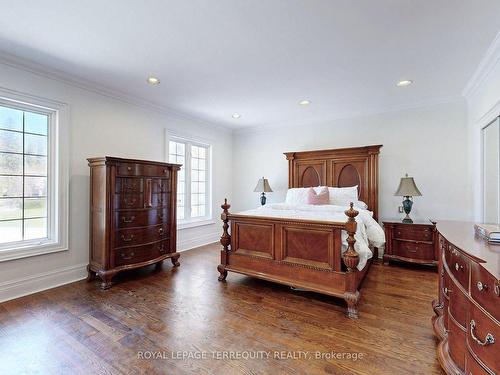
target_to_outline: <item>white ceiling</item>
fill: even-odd
[[[128,95],[132,95],[191,116],[234,128],[325,121],[341,117],[413,106],[459,96],[499,29],[500,1],[496,0],[179,0],[96,0],[74,1],[42,0],[1,0],[0,51]],[[160,86],[148,86],[145,81],[148,74],[161,78]],[[404,89],[394,86],[399,79],[412,79],[416,83]],[[313,103],[305,108],[296,104],[302,99],[310,99]],[[237,121],[230,116],[236,111],[243,116]]]

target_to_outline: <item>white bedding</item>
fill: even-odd
[[[347,222],[347,217],[344,212],[349,207],[333,205],[292,205],[285,203],[277,203],[263,206],[256,209],[249,210],[238,213],[243,215],[310,220],[317,220],[335,222]],[[359,214],[356,218],[357,225],[355,249],[358,253],[360,257],[360,261],[357,267],[360,271],[364,268],[367,262],[373,255],[368,245],[379,247],[385,244],[385,235],[383,230],[377,222],[373,218],[373,212],[355,207]],[[347,251],[347,233],[342,230],[342,252]]]

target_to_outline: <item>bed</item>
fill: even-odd
[[[229,271],[341,298],[347,302],[347,317],[357,319],[361,284],[372,263],[374,246],[367,250],[370,240],[365,238],[367,232],[374,231],[380,234],[381,228],[373,227],[378,218],[378,158],[381,145],[361,147],[285,153],[288,163],[288,188],[298,192],[302,188],[325,186],[336,188],[357,186],[358,201],[366,203],[364,207],[355,206],[355,201],[346,206],[313,207],[285,204],[269,206],[236,214],[229,213],[230,206],[226,199],[222,207],[223,234],[220,241],[222,245],[219,281],[225,281]],[[380,246],[384,241],[380,237],[376,242]]]

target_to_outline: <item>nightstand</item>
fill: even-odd
[[[438,265],[438,260],[437,249],[435,245],[436,241],[436,230],[435,225],[428,223],[405,223],[393,221],[383,221],[386,238],[386,244],[383,258],[384,264],[388,264],[390,260],[396,260],[413,263],[421,264]]]

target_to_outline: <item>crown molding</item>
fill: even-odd
[[[232,133],[233,129],[229,127],[211,122],[206,120],[171,108],[167,106],[157,104],[148,100],[100,85],[92,81],[84,80],[55,69],[0,51],[0,64],[24,71],[46,78],[99,95],[128,104],[154,111],[158,113],[193,122],[201,126],[208,126],[214,129],[226,132]]]
[[[462,95],[467,98],[471,96],[482,84],[493,70],[496,65],[500,63],[500,31],[496,36],[483,57],[471,78],[469,80],[463,90]]]
[[[234,135],[246,134],[273,129],[296,127],[318,125],[327,124],[336,121],[353,119],[387,114],[413,110],[424,109],[438,105],[465,101],[463,96],[449,96],[447,97],[438,97],[414,102],[410,104],[382,108],[377,110],[355,111],[342,113],[327,119],[312,122],[306,120],[298,122],[286,122],[272,123],[255,126],[246,127],[232,130]]]

